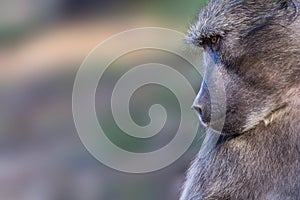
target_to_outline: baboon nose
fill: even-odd
[[[194,102],[193,106],[192,106],[193,108],[199,116],[200,120],[206,125],[210,122],[210,118],[211,112],[210,108],[211,106],[210,97],[208,89],[204,81],[201,88],[201,89]]]
[[[204,108],[202,106],[194,104],[192,107],[196,112],[199,116],[199,117],[203,118],[204,110]]]
[[[208,125],[210,121],[210,114],[208,109],[205,109],[205,106],[201,106],[200,104],[193,104],[192,108],[195,110],[199,117],[199,118],[202,122],[203,123],[206,125]]]

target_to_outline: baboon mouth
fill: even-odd
[[[215,130],[216,131],[221,132],[224,126],[225,122],[226,115],[222,115],[224,116],[220,116],[216,117],[216,115],[213,119],[211,116],[211,118],[208,122],[204,122],[200,116],[200,121],[202,125],[206,128],[211,128]]]
[[[277,119],[278,118],[284,113],[285,113],[285,109],[287,108],[287,104],[285,104],[275,109],[268,114],[263,120],[264,125],[267,126]]]
[[[264,117],[258,120],[253,122],[249,121],[244,127],[243,133],[256,128],[259,124],[262,124],[266,126],[266,127],[268,126],[279,118],[286,113],[286,108],[289,106],[286,104],[282,104],[284,105],[279,106],[275,109],[274,109],[266,114]]]

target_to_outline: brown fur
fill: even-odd
[[[211,78],[212,68],[217,68],[223,78],[226,96],[226,114],[225,123],[218,141],[205,155],[201,152],[193,163],[188,173],[181,200],[232,199],[230,200],[251,199],[290,200],[300,199],[300,34],[299,3],[292,0],[212,0],[200,14],[197,23],[190,29],[188,41],[197,46],[203,46],[206,60],[206,73],[201,92],[195,101],[195,105],[203,122],[209,124],[210,120],[212,103],[208,99],[209,91],[218,87]],[[220,39],[218,44],[214,46],[207,44],[207,39],[215,35]],[[216,133],[208,132],[206,137],[213,137]]]

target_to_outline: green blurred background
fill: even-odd
[[[0,200],[7,200],[171,200],[177,199],[186,169],[200,147],[201,139],[200,132],[189,150],[180,159],[170,166],[162,170],[148,174],[136,175],[121,173],[104,166],[90,155],[80,141],[75,128],[72,116],[72,89],[75,76],[78,69],[83,60],[94,47],[110,36],[123,31],[134,28],[152,26],[163,27],[185,32],[196,17],[199,10],[205,5],[207,1],[199,0],[130,1],[64,0],[0,0],[0,141]],[[157,103],[163,104],[171,117],[165,129],[166,134],[161,133],[161,137],[147,143],[141,140],[129,140],[116,126],[112,119],[102,109],[101,100],[97,101],[98,117],[100,122],[110,134],[109,138],[124,149],[140,152],[145,152],[162,146],[173,137],[172,133],[178,127],[180,112],[178,108],[178,103],[170,91],[164,88],[152,86],[146,86],[147,94],[137,91],[133,99],[134,104],[130,105],[133,119],[139,124],[147,124],[147,106]],[[131,66],[142,58],[146,62],[158,57],[158,52],[148,50],[131,54],[115,62],[107,73],[107,81],[99,85],[99,93],[111,87],[110,81],[119,76],[125,66]],[[195,91],[199,89],[201,80],[187,67],[186,72]],[[175,63],[181,62],[172,55],[164,54],[165,60]],[[195,125],[197,120],[195,115]]]

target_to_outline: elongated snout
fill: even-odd
[[[205,82],[203,81],[201,88],[197,96],[194,101],[192,108],[193,106],[193,108],[199,116],[200,120],[206,125],[210,122],[211,110],[211,104],[209,91],[207,86]]]

